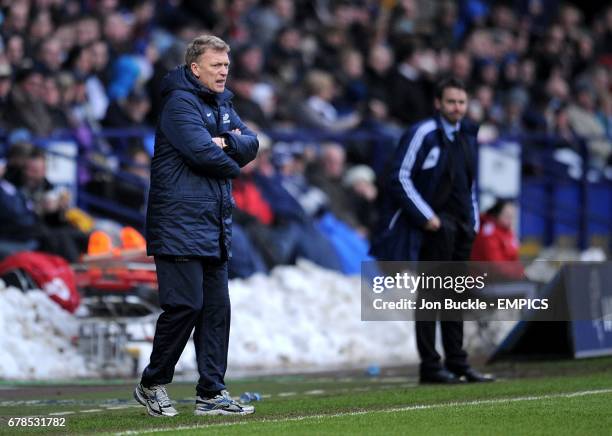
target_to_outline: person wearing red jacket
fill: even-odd
[[[260,190],[255,183],[252,176],[255,169],[255,164],[249,163],[243,168],[240,176],[234,181],[232,194],[237,208],[241,211],[258,220],[262,224],[271,226],[274,220],[274,215],[271,206],[264,198]]]
[[[499,199],[487,212],[481,216],[481,226],[473,244],[471,256],[471,261],[495,262],[494,270],[499,274],[500,278],[516,280],[524,279],[524,269],[519,260],[519,245],[516,237],[512,229],[512,225],[516,214],[516,207],[512,201]]]

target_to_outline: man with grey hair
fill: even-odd
[[[239,404],[228,395],[224,380],[227,363],[230,323],[230,303],[228,289],[228,260],[231,255],[232,208],[231,179],[237,177],[242,167],[255,158],[258,148],[258,139],[236,114],[230,101],[232,93],[225,89],[229,66],[229,46],[216,36],[204,35],[194,39],[187,47],[184,64],[169,72],[162,82],[162,107],[156,131],[155,151],[151,164],[151,180],[146,221],[147,251],[155,260],[159,289],[159,298],[162,311],[157,322],[150,362],[134,392],[135,399],[147,408],[151,416],[175,416],[178,412],[172,405],[164,385],[172,381],[175,366],[193,332],[199,376],[195,415],[229,415],[254,413],[254,407]]]

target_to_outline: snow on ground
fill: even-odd
[[[323,269],[309,262],[299,262],[297,266],[284,266],[274,269],[269,276],[256,275],[248,279],[231,281],[232,321],[229,358],[229,373],[242,373],[253,371],[281,372],[303,370],[321,370],[342,367],[355,367],[371,365],[397,365],[418,362],[414,336],[414,324],[410,322],[362,322],[360,318],[360,278],[346,276]],[[0,379],[37,379],[70,378],[88,376],[84,360],[69,340],[78,333],[78,319],[63,310],[40,291],[24,293],[14,288],[6,288],[0,284]],[[196,367],[192,341],[177,365],[177,373],[194,371]],[[148,363],[150,344],[140,346],[139,371]]]
[[[14,287],[5,287],[4,281],[0,280],[0,379],[20,379],[37,380],[46,379],[84,377],[89,375],[84,361],[71,343],[71,338],[78,334],[78,323],[75,317],[64,310],[41,291],[31,291],[26,294]]]

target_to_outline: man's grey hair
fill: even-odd
[[[222,39],[212,35],[202,35],[193,39],[188,45],[185,54],[185,62],[188,67],[193,63],[197,63],[199,57],[208,49],[216,51],[230,52],[230,46],[224,41]]]

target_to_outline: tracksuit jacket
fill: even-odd
[[[388,261],[414,261],[418,260],[423,234],[423,225],[438,211],[434,209],[434,202],[440,190],[449,188],[442,181],[449,157],[449,146],[459,146],[444,139],[444,132],[439,115],[417,123],[409,128],[401,138],[398,146],[395,151],[385,185],[379,228],[372,242],[371,254],[379,260]],[[475,163],[477,156],[477,126],[464,120],[459,128]],[[478,171],[474,171],[474,180],[471,187],[472,206],[470,220],[476,232],[479,224],[475,177]]]
[[[173,69],[164,79],[162,86],[162,109],[157,127],[155,148],[151,166],[151,185],[148,200],[146,230],[148,255],[187,255],[222,260],[228,259],[231,254],[231,228],[233,203],[230,180],[238,176],[240,168],[255,158],[258,148],[258,141],[255,133],[246,127],[233,108],[231,101],[232,94],[228,89],[219,94],[211,92],[201,84],[185,65]],[[228,145],[225,149],[220,148],[211,139],[218,136],[223,136]],[[231,133],[235,128],[241,129],[242,135]]]

